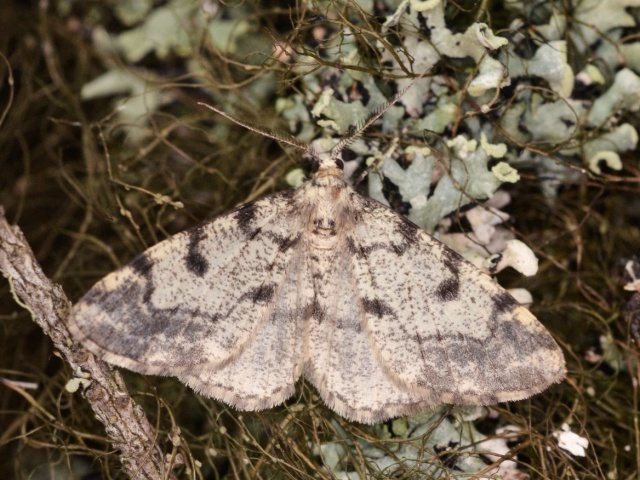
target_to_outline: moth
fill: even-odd
[[[344,179],[340,151],[387,110],[394,100],[336,145],[329,154],[321,155],[295,139],[260,130],[209,106],[214,111],[253,130],[302,149],[316,160],[319,168],[311,180],[296,189],[277,193],[244,205],[149,248],[130,263],[102,279],[73,307],[68,327],[76,340],[105,361],[144,374],[175,376],[197,392],[243,410],[262,410],[282,403],[294,393],[295,383],[303,373],[331,409],[351,420],[370,424],[442,404],[485,405],[528,398],[565,377],[563,352],[542,324],[492,279],[410,221],[380,203],[358,194]]]

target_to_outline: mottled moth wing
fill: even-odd
[[[562,380],[566,373],[563,354],[552,336],[533,315],[487,275],[403,217],[375,201],[361,197],[355,197],[364,220],[357,224],[348,239],[352,265],[362,316],[362,326],[367,330],[373,350],[390,375],[411,394],[419,397],[429,405],[448,403],[482,405],[527,398]]]
[[[70,332],[91,351],[110,363],[143,373],[177,376],[200,392],[225,400],[239,408],[261,408],[277,403],[290,394],[302,368],[302,355],[299,329],[309,300],[304,298],[305,267],[304,250],[291,248],[299,242],[301,229],[293,200],[293,190],[276,194],[246,205],[192,229],[178,234],[150,248],[130,263],[99,281],[76,305],[69,320]],[[234,385],[238,385],[238,393],[231,392]],[[259,345],[255,341],[257,331],[260,337]],[[298,280],[289,279],[294,273]],[[260,398],[251,395],[258,391]],[[216,371],[215,381],[210,377]]]
[[[335,250],[313,250],[311,261],[312,280],[315,293],[313,313],[310,322],[305,374],[319,390],[323,399],[331,408],[347,418],[368,423],[417,412],[428,407],[448,403],[478,405],[525,398],[541,391],[565,376],[564,358],[557,344],[537,319],[488,276],[406,219],[376,201],[351,193],[346,211],[353,219],[342,234]]]
[[[377,202],[357,195],[340,177],[340,170],[328,160],[312,180],[295,190],[266,197],[156,245],[119,270],[97,283],[72,311],[69,327],[75,338],[108,362],[144,373],[176,376],[199,392],[245,410],[263,409],[280,403],[293,393],[296,381],[303,370],[329,406],[346,418],[369,423],[412,413],[437,404],[487,404],[529,397],[565,377],[564,358],[557,344],[535,317],[485,274],[401,216]]]
[[[306,322],[313,296],[311,285],[311,273],[308,263],[308,253],[303,245],[291,250],[283,275],[279,277],[279,283],[275,285],[270,300],[266,297],[256,304],[256,313],[260,312],[254,333],[241,347],[236,355],[224,364],[196,366],[177,374],[180,379],[198,392],[224,401],[242,410],[259,410],[280,404],[294,393],[295,384],[302,372],[306,331]]]
[[[337,253],[331,250],[314,252],[312,263],[314,286],[318,293],[314,301],[313,315],[310,319],[307,361],[305,365],[305,376],[315,385],[326,404],[344,417],[366,423],[371,423],[392,417],[417,412],[429,406],[420,394],[415,394],[391,373],[374,349],[375,342],[365,322],[366,299],[375,294],[364,292],[354,276],[351,254],[344,239]]]

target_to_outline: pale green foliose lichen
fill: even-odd
[[[482,472],[484,478],[489,478],[493,475],[521,475],[514,460],[504,460],[499,466],[489,467],[501,454],[509,458],[509,450],[505,440],[498,445],[494,439],[489,439],[475,428],[473,421],[486,416],[487,409],[481,407],[462,407],[456,409],[453,416],[445,416],[443,410],[429,410],[421,414],[392,421],[391,428],[385,424],[373,428],[378,438],[388,438],[393,440],[379,446],[370,443],[363,439],[358,442],[358,449],[367,459],[373,478],[392,478],[411,469],[414,477],[436,479],[451,478],[452,470],[465,477]],[[334,423],[333,428],[346,440],[324,443],[319,446],[314,444],[310,445],[317,455],[322,455],[325,467],[331,472],[332,478],[345,479],[362,479],[357,472],[344,470],[345,461],[353,445],[339,424]],[[517,438],[517,428],[513,427],[512,439]],[[446,466],[441,460],[444,454],[448,459]],[[483,456],[478,451],[487,452]]]
[[[303,142],[312,142],[316,151],[328,152],[343,134],[412,81],[401,67],[425,76],[419,79],[367,134],[348,145],[352,154],[349,169],[370,164],[367,184],[369,196],[388,204],[384,178],[393,184],[407,209],[408,218],[432,232],[444,217],[473,202],[491,199],[503,184],[517,182],[524,169],[536,169],[547,200],[552,203],[559,185],[623,168],[622,153],[635,149],[639,138],[634,127],[621,118],[640,109],[640,42],[624,30],[638,27],[633,8],[640,6],[640,0],[576,0],[536,3],[524,0],[505,2],[503,14],[509,17],[502,31],[475,20],[460,26],[441,0],[380,0],[376,12],[372,1],[357,2],[367,15],[388,15],[379,32],[382,37],[393,34],[393,42],[370,41],[366,55],[358,50],[354,31],[345,28],[344,35],[329,35],[322,47],[323,59],[335,66],[317,68],[316,59],[298,52],[289,63],[276,64],[298,79],[294,89],[277,91],[277,77],[269,74],[257,76],[249,88],[220,97],[208,85],[202,62],[194,60],[194,48],[208,42],[226,55],[241,59],[256,70],[275,60],[267,59],[274,46],[272,37],[252,16],[251,8],[243,4],[231,8],[222,3],[206,13],[203,1],[173,0],[153,9],[153,2],[120,2],[115,12],[125,28],[110,33],[96,29],[92,39],[105,58],[104,72],[82,87],[84,100],[110,95],[119,109],[113,123],[132,125],[128,141],[142,141],[148,116],[173,100],[161,93],[162,74],[114,61],[115,54],[129,62],[141,62],[146,56],[183,58],[187,76],[226,110],[240,99],[261,114],[275,109],[287,127]],[[431,412],[374,428],[379,436],[413,441],[389,442],[384,450],[361,441],[358,447],[385,477],[414,466],[424,478],[450,478],[455,470],[469,476],[480,472],[486,477],[500,472],[487,472],[487,458],[471,453],[485,439],[469,421]],[[474,225],[476,238],[503,245],[511,266],[527,274],[535,273],[536,258],[494,228],[496,220],[487,219],[484,225]],[[354,444],[339,439],[319,446],[326,465],[336,478],[360,478],[342,468]],[[288,184],[296,186],[305,180],[302,170],[296,168],[287,175]],[[383,69],[388,78],[372,76],[367,70]],[[444,450],[453,460],[447,466],[439,460]],[[541,18],[541,24],[525,25],[523,18]],[[580,90],[586,84],[597,86],[592,95]],[[223,139],[225,130],[217,124],[211,130]],[[607,352],[607,361],[617,366],[615,355]],[[80,379],[67,386],[74,390],[83,385]],[[449,63],[456,68],[438,68]]]

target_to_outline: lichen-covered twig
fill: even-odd
[[[4,209],[0,205],[0,271],[9,280],[15,300],[30,312],[33,319],[52,340],[55,347],[62,357],[78,372],[88,373],[92,382],[85,394],[99,421],[105,425],[106,432],[120,452],[123,469],[133,479],[156,479],[175,478],[169,466],[165,465],[163,452],[156,443],[156,431],[145,416],[141,408],[132,400],[120,375],[79,345],[74,343],[64,322],[69,312],[71,305],[60,286],[50,281],[44,274],[19,228],[10,226],[5,218]]]

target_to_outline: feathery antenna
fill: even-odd
[[[391,99],[391,100],[375,108],[372,114],[358,125],[349,135],[341,139],[331,150],[330,158],[334,160],[336,159],[342,150],[350,144],[385,113],[390,108],[398,102],[406,92],[408,90],[420,79],[426,75],[427,70],[416,77],[404,88],[395,94]]]
[[[324,162],[328,165],[334,165],[338,156],[344,148],[350,144],[385,113],[390,108],[398,102],[406,92],[409,89],[420,79],[426,75],[427,70],[413,79],[408,85],[393,96],[391,100],[377,107],[370,116],[361,122],[347,136],[343,138],[332,148],[328,157],[323,158],[309,145],[302,142],[292,135],[285,132],[274,132],[261,127],[246,121],[238,119],[213,106],[202,102],[197,103],[215,112],[234,123],[264,136],[294,147],[301,150],[314,158],[321,166]]]
[[[245,121],[236,118],[208,104],[199,101],[198,104],[208,108],[236,124],[269,138],[271,138],[279,142],[287,144],[304,151],[318,161],[320,161],[320,156],[311,146],[304,143],[288,133],[282,132],[274,132]]]

